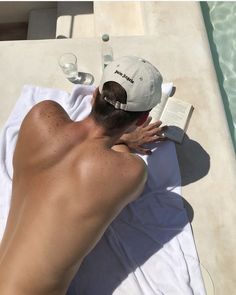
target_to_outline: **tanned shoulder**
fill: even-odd
[[[82,162],[78,166],[80,176],[81,184],[90,195],[98,195],[100,191],[101,193],[103,201],[107,203],[111,202],[123,204],[125,205],[139,197],[143,190],[147,177],[147,170],[145,162],[139,157],[128,153],[110,152],[103,155],[95,153],[90,155],[86,160]]]
[[[17,162],[22,161],[20,159],[35,159],[50,158],[55,155],[59,148],[59,145],[63,146],[62,143],[67,142],[62,135],[67,131],[66,127],[70,125],[71,121],[68,115],[64,109],[57,102],[46,100],[39,103],[32,107],[32,108],[25,117],[22,123],[19,131],[18,138],[13,160],[14,166],[17,158]]]
[[[58,103],[54,101],[50,100],[44,100],[37,104],[32,107],[32,108],[26,116],[24,120],[24,121],[28,121],[29,120],[33,122],[40,122],[43,124],[51,125],[53,129],[57,129],[61,125],[68,122],[72,122],[69,116],[62,106]]]
[[[133,154],[127,154],[129,155],[129,159],[128,159],[126,164],[128,167],[129,172],[128,181],[130,182],[131,186],[136,187],[134,199],[138,197],[142,192],[147,179],[147,168],[146,164],[141,157],[138,156]]]
[[[129,153],[119,153],[117,162],[113,169],[113,175],[116,175],[116,182],[120,184],[121,197],[125,197],[124,202],[128,203],[134,200],[140,196],[144,188],[147,178],[147,167],[145,163],[142,158],[133,154]]]

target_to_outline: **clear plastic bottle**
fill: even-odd
[[[107,34],[103,34],[102,37],[102,58],[103,70],[112,60],[113,62],[113,51],[109,41],[109,35]]]

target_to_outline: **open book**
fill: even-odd
[[[150,113],[152,119],[151,123],[158,120],[162,120],[162,125],[167,125],[168,129],[163,133],[166,137],[178,143],[182,143],[184,135],[187,129],[189,121],[191,117],[194,107],[189,103],[173,97],[169,97],[171,93],[173,87],[173,83],[164,83],[162,89],[162,95],[161,102],[155,107],[154,107]]]

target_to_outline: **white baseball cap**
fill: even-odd
[[[102,78],[100,83],[99,88],[100,93],[102,93],[103,86],[105,82],[112,81],[119,83],[125,90],[127,94],[127,102],[123,104],[118,101],[115,102],[110,100],[106,97],[104,97],[105,100],[113,105],[117,109],[121,109],[127,111],[146,111],[151,110],[155,106],[161,101],[161,93],[162,95],[161,87],[163,79],[159,71],[150,63],[144,59],[133,56],[124,56],[108,64],[104,70]]]

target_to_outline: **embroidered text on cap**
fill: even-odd
[[[114,72],[114,73],[119,75],[124,78],[128,81],[132,83],[133,85],[134,81],[133,79],[129,77],[125,74],[117,70]]]

